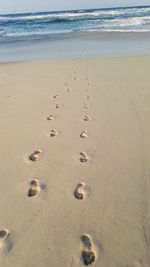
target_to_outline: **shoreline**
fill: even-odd
[[[150,38],[150,30],[140,31],[129,30],[123,31],[123,30],[105,31],[92,30],[90,31],[86,31],[74,32],[58,34],[51,34],[50,36],[46,36],[42,39],[43,38],[24,39],[16,40],[18,39],[12,40],[7,39],[9,40],[0,41],[0,44],[23,43],[31,43],[51,41],[58,41],[63,39],[67,40],[72,39],[91,39],[89,40],[98,39],[110,39],[114,37],[125,38],[130,37],[131,39],[137,37],[138,37],[139,40],[139,37],[143,36],[146,38]]]
[[[16,61],[4,62],[0,62],[0,66],[6,65],[25,64],[33,64],[37,63],[38,64],[43,63],[41,64],[51,63],[49,64],[56,63],[63,63],[67,62],[78,61],[82,60],[85,61],[87,60],[92,62],[93,60],[98,61],[104,60],[105,61],[110,60],[114,60],[131,59],[143,59],[150,58],[150,55],[148,54],[144,54],[146,55],[128,55],[122,56],[102,57],[96,57],[92,58],[88,57],[84,58],[72,58],[54,59],[41,60],[25,61]]]
[[[146,32],[140,33],[120,33],[115,32],[111,33],[107,32],[103,33],[92,32],[86,33],[63,35],[60,39],[55,38],[52,40],[47,39],[45,40],[30,40],[18,42],[17,41],[10,43],[0,43],[0,62],[17,61],[41,61],[54,59],[58,60],[59,59],[87,58],[108,57],[127,56],[150,55],[150,33]]]

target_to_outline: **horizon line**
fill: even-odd
[[[134,5],[136,6],[121,6],[101,8],[87,8],[83,9],[85,8],[77,9],[65,9],[59,10],[43,11],[35,11],[25,12],[9,13],[0,13],[0,16],[11,15],[28,14],[39,13],[43,13],[58,12],[63,12],[67,11],[65,12],[77,11],[81,11],[85,10],[83,11],[90,10],[104,10],[113,9],[117,9],[121,8],[119,9],[132,8],[136,8],[134,7],[138,8],[145,7],[150,7],[150,5],[136,5],[138,6]]]

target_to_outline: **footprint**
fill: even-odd
[[[87,131],[83,131],[80,135],[81,138],[87,138],[88,134],[87,136]]]
[[[89,94],[87,97],[88,101],[90,98]]]
[[[84,118],[84,121],[90,121],[91,119],[87,114]]]
[[[9,239],[9,234],[10,234],[8,230],[6,229],[2,230],[0,232],[0,249],[2,249],[8,252],[9,251],[10,251],[12,247],[11,243]]]
[[[61,108],[62,107],[58,104],[57,103],[55,107],[57,108]]]
[[[87,234],[85,234],[81,236],[81,239],[83,244],[86,249],[91,249],[93,245],[91,239],[91,237]]]
[[[93,264],[96,260],[96,252],[91,240],[91,237],[89,235],[85,234],[81,236],[81,240],[83,244],[84,248],[83,252],[82,250],[82,255],[83,261],[85,265],[89,265]]]
[[[54,120],[55,116],[53,115],[49,115],[47,118],[47,120]]]
[[[86,103],[83,107],[83,108],[88,109],[89,107],[88,103],[87,105]]]
[[[88,160],[88,157],[85,152],[81,152],[80,155],[80,162],[83,163],[88,162],[89,158]]]
[[[33,197],[34,196],[40,192],[40,188],[39,183],[37,179],[35,179],[31,181],[30,184],[31,186],[28,191],[28,195],[29,197]]]
[[[67,92],[71,92],[71,88],[69,88],[69,86],[67,82],[66,81],[65,85],[67,88]]]
[[[59,93],[58,95],[54,95],[53,98],[56,99],[60,96]]]
[[[53,137],[57,136],[58,134],[58,132],[54,129],[53,128],[50,132],[50,136]]]
[[[3,240],[7,237],[8,233],[9,232],[5,229],[6,230],[1,230],[0,233],[0,240],[3,239]]]
[[[85,184],[81,182],[81,183],[78,184],[74,192],[75,199],[76,198],[80,200],[82,200],[84,198],[85,194],[82,189],[84,185]]]
[[[29,158],[31,161],[35,161],[38,160],[39,156],[41,152],[41,150],[38,150],[34,152],[29,156]]]

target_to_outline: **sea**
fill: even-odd
[[[44,12],[38,12],[15,14],[0,15],[0,61],[7,61],[37,59],[41,60],[50,59],[72,57],[73,54],[75,57],[90,56],[115,56],[118,50],[119,55],[126,54],[125,51],[129,50],[128,55],[137,53],[150,54],[150,6],[137,6],[135,7],[124,7],[101,9],[72,10],[68,11]],[[23,52],[25,55],[21,55]]]

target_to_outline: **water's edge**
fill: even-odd
[[[83,58],[109,57],[126,56],[150,55],[150,33],[116,33],[98,33],[96,32],[88,33],[84,32],[86,33],[71,34],[64,37],[64,34],[60,39],[60,35],[57,39],[48,40],[43,40],[15,42],[6,43],[0,44],[0,62],[9,62],[30,61],[34,61],[62,59]]]

